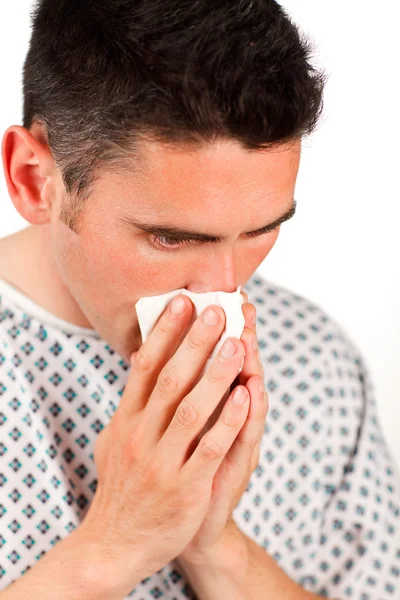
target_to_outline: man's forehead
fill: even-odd
[[[295,140],[266,149],[246,149],[239,141],[230,139],[218,139],[211,143],[194,144],[171,142],[163,142],[156,140],[147,140],[139,144],[131,161],[132,172],[139,176],[161,177],[170,182],[176,172],[190,169],[191,174],[202,173],[206,171],[210,176],[214,170],[214,176],[235,178],[241,175],[241,170],[250,183],[263,175],[259,170],[270,171],[269,176],[282,169],[298,162],[301,151],[301,141]],[[129,158],[125,164],[129,164]]]

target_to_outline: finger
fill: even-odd
[[[215,424],[201,439],[195,450],[185,465],[182,466],[182,470],[192,477],[194,473],[198,473],[200,477],[204,477],[206,472],[210,477],[214,476],[233,444],[245,422],[248,414],[250,402],[250,398],[248,390],[244,386],[240,386],[230,395],[221,413],[220,417]],[[238,405],[234,404],[233,400],[239,392],[241,393],[244,400],[242,404]]]
[[[248,379],[253,375],[258,375],[263,377],[263,369],[259,353],[257,336],[255,331],[246,327],[243,331],[241,338],[240,338],[245,347],[245,357],[242,370],[239,375],[238,382],[241,385],[245,385]]]
[[[230,499],[229,504],[233,503],[233,507],[236,506],[248,484],[248,480],[258,463],[260,445],[264,431],[266,417],[263,396],[263,385],[260,377],[253,376],[249,379],[246,386],[250,394],[250,402],[249,411],[245,422],[229,451],[226,456],[226,467],[224,477],[224,481],[228,489],[237,490],[233,499]]]
[[[171,308],[175,298],[171,301],[159,318],[146,341],[142,345],[138,351],[134,353],[131,360],[132,368],[126,383],[122,397],[117,410],[129,418],[144,408],[153,389],[160,370],[171,357],[181,343],[193,314],[194,305],[187,296],[180,295],[185,304],[185,311],[178,315],[173,314]]]
[[[248,447],[251,451],[250,457],[253,452],[255,447],[259,444],[263,434],[268,409],[266,403],[266,393],[263,379],[259,376],[250,378],[246,385],[249,392],[251,400],[249,413],[245,425],[240,432],[238,438],[238,446]]]
[[[264,431],[266,412],[264,396],[264,386],[263,381],[259,376],[248,379],[247,386],[250,396],[250,405],[248,414],[244,425],[240,431],[232,447],[229,452],[229,458],[233,465],[245,464],[247,469],[251,462],[255,449],[260,442]]]
[[[264,386],[262,380],[258,377],[252,377],[247,383],[247,388],[250,393],[250,408],[245,422],[228,453],[227,456],[229,467],[229,473],[233,473],[235,480],[241,482],[240,486],[237,493],[233,499],[233,508],[236,506],[248,485],[248,481],[252,473],[257,466],[259,461],[260,447],[265,428],[266,410],[264,400]]]
[[[242,305],[245,322],[244,328],[240,339],[245,344],[246,352],[242,369],[233,383],[230,392],[238,385],[246,385],[247,379],[253,374],[258,374],[263,372],[263,367],[258,353],[258,357],[260,365],[260,370],[253,370],[255,366],[254,355],[252,344],[252,335],[251,330],[255,331],[256,323],[256,310],[253,304],[247,303]]]
[[[189,394],[185,396],[177,408],[168,427],[159,442],[159,447],[164,449],[168,454],[169,463],[174,470],[181,468],[186,461],[188,449],[203,429],[210,417],[217,408],[223,397],[237,374],[243,358],[244,350],[243,344],[236,338],[228,338],[214,359],[210,367]],[[232,341],[236,349],[235,355],[228,357],[223,354]]]
[[[243,297],[244,301],[244,303],[247,303],[248,301],[248,296],[246,292],[241,291],[240,293]]]
[[[244,295],[246,297],[242,305],[242,312],[244,316],[245,320],[245,327],[246,327],[250,328],[255,327],[255,320],[253,320],[253,316],[255,317],[256,310],[252,303],[248,303],[247,298],[247,294],[243,293],[243,297]]]
[[[209,305],[200,315],[173,356],[161,371],[143,413],[142,426],[146,430],[149,441],[159,440],[165,432],[177,408],[182,400],[195,386],[198,382],[206,361],[212,352],[224,329],[225,323],[225,313],[221,307],[214,305]],[[218,319],[212,322],[206,320],[210,312]]]
[[[255,329],[255,313],[256,315],[255,307],[250,303],[246,303],[242,305],[242,310],[245,320],[245,327],[247,327],[251,329]]]

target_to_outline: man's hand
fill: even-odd
[[[225,327],[225,314],[221,306],[213,306],[218,318],[214,324],[205,324],[201,314],[187,332],[194,308],[188,296],[180,296],[172,301],[158,320],[149,337],[132,359],[132,368],[120,403],[110,423],[97,438],[94,454],[98,475],[97,491],[81,527],[87,537],[101,548],[105,571],[112,572],[114,578],[112,592],[128,593],[142,579],[151,575],[182,553],[196,534],[208,513],[215,489],[215,476],[247,419],[250,408],[250,394],[255,396],[260,375],[251,377],[246,386],[239,384],[224,403],[220,416],[212,428],[198,440],[199,435],[237,376],[248,343],[231,337],[236,354],[223,357],[222,348],[205,374],[197,380]],[[261,406],[257,401],[248,426],[241,439],[248,454],[259,433],[254,428],[254,417],[258,423]],[[185,307],[183,314],[175,315],[170,308],[181,297]],[[236,391],[246,392],[244,404],[233,404],[232,399]],[[248,356],[242,375],[243,382],[249,372],[250,364]],[[222,486],[225,475],[219,481]],[[229,476],[230,469],[224,470]]]
[[[246,353],[243,368],[238,378],[238,384],[246,386],[250,397],[250,406],[247,418],[237,437],[221,464],[214,478],[211,499],[205,519],[193,539],[179,556],[179,560],[194,564],[217,564],[219,558],[225,555],[226,541],[236,534],[236,527],[231,515],[247,487],[252,473],[258,464],[260,446],[264,430],[265,422],[268,410],[268,398],[264,386],[264,372],[259,353],[256,331],[256,311],[255,306],[247,302],[248,298],[246,293],[241,292],[246,302],[242,308],[245,319],[245,327],[241,337],[244,344]]]

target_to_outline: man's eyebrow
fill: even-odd
[[[120,217],[121,221],[138,228],[148,233],[158,236],[162,236],[169,237],[175,240],[192,240],[202,242],[218,243],[227,241],[229,237],[223,236],[216,236],[192,230],[173,227],[168,227],[153,223],[145,223],[134,220],[129,217]],[[244,233],[252,237],[271,231],[295,215],[297,203],[294,198],[292,207],[281,216],[273,222],[259,229]]]

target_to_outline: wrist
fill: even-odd
[[[210,549],[205,552],[194,554],[183,553],[178,559],[183,569],[186,573],[192,572],[199,569],[210,572],[224,572],[228,574],[233,575],[239,579],[243,579],[248,571],[248,567],[250,558],[250,548],[248,543],[248,539],[232,520],[225,529],[223,534],[216,544]]]
[[[79,576],[82,590],[85,590],[85,600],[122,600],[146,575],[139,573],[139,561],[134,559],[130,561],[125,557],[121,564],[109,555],[101,543],[96,539],[81,525],[67,538],[75,547],[79,548],[79,555],[81,559]]]

